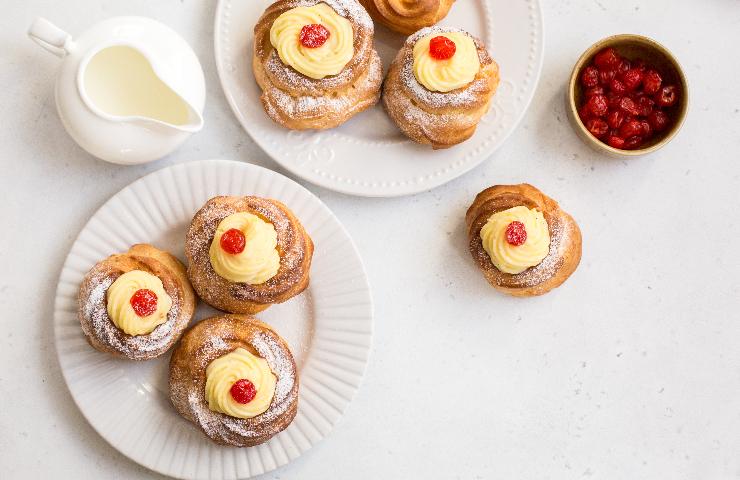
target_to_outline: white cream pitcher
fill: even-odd
[[[58,113],[66,130],[81,147],[98,158],[117,164],[140,164],[163,157],[178,147],[193,133],[202,129],[205,86],[203,71],[197,57],[186,41],[170,28],[154,20],[141,17],[114,17],[96,24],[74,39],[70,35],[43,18],[36,19],[28,31],[30,37],[47,50],[63,59],[55,87],[55,96]]]

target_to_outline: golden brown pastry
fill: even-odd
[[[147,360],[163,354],[177,341],[193,316],[196,303],[196,298],[188,280],[184,265],[172,255],[147,244],[138,244],[131,247],[126,253],[113,255],[95,265],[84,277],[78,296],[78,316],[84,333],[89,343],[98,350],[134,360]]]
[[[299,382],[294,359],[286,342],[267,325],[249,316],[229,314],[205,319],[187,331],[171,356],[169,385],[171,401],[179,413],[197,426],[216,443],[241,447],[258,445],[267,441],[290,424],[297,413]]]
[[[408,35],[422,28],[434,25],[447,15],[455,0],[359,0],[374,20],[383,24],[393,30]]]
[[[256,25],[253,59],[253,71],[257,82],[262,90],[261,101],[266,112],[274,121],[287,128],[296,130],[333,128],[343,123],[356,114],[379,102],[382,79],[382,62],[373,46],[374,28],[371,18],[357,0],[280,0],[269,6]]]
[[[572,217],[561,209],[556,202],[530,184],[493,186],[479,193],[466,214],[470,253],[490,284],[497,289],[515,296],[530,296],[541,295],[561,285],[576,269],[581,259],[582,241],[580,229]]]
[[[194,288],[202,300],[218,309],[234,313],[257,313],[276,303],[281,303],[300,293],[308,286],[311,261],[314,247],[311,239],[299,221],[287,207],[279,201],[252,196],[238,197],[219,196],[211,199],[198,211],[192,221],[186,236],[185,252],[189,263],[188,274]]]
[[[405,134],[418,143],[431,145],[434,149],[447,148],[466,140],[473,135],[481,118],[488,111],[491,100],[499,84],[499,69],[481,41],[460,29],[434,26],[420,30],[408,38],[391,65],[383,87],[383,103],[388,114]]]

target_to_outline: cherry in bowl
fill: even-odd
[[[634,156],[653,152],[668,143],[680,129],[688,108],[688,88],[684,74],[678,62],[668,50],[657,42],[646,37],[630,34],[623,34],[606,38],[593,45],[580,57],[573,70],[567,92],[569,116],[580,137],[591,146],[601,151],[618,156]]]

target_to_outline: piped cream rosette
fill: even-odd
[[[273,225],[253,214],[246,212],[239,212],[228,216],[219,223],[209,250],[210,260],[214,270],[218,275],[232,282],[245,283],[252,285],[258,285],[264,283],[277,274],[280,266],[280,256],[277,250],[277,234]],[[230,229],[240,230],[245,236],[245,248],[241,253],[233,254],[224,251],[219,244],[223,234]]]
[[[211,410],[229,415],[233,417],[248,419],[261,414],[268,410],[274,396],[277,379],[264,358],[256,356],[244,348],[238,348],[233,351],[212,361],[206,369],[205,397]],[[248,380],[255,386],[256,394],[252,400],[243,404],[236,401],[231,395],[230,391],[235,382],[242,379]]]
[[[500,271],[510,274],[518,274],[531,267],[538,265],[549,254],[550,238],[548,224],[541,212],[535,209],[530,209],[525,206],[517,206],[512,208],[493,214],[482,228],[480,232],[483,247],[490,257],[492,262]],[[513,221],[518,221],[524,224],[527,235],[526,240],[522,245],[517,246],[509,244],[506,237],[506,229]]]
[[[109,286],[107,293],[107,312],[109,317],[115,325],[125,333],[131,335],[143,335],[151,333],[155,328],[165,322],[169,311],[172,305],[172,299],[165,291],[161,280],[156,276],[140,270],[132,270],[121,275]],[[157,308],[152,314],[142,317],[135,312],[131,303],[131,298],[139,289],[146,289],[152,291],[157,297]]]
[[[431,91],[446,93],[466,86],[474,80],[480,68],[480,62],[477,48],[473,39],[463,32],[452,31],[437,34],[433,33],[418,40],[413,49],[413,71],[416,78],[424,87]],[[451,58],[444,60],[435,59],[430,53],[430,41],[437,36],[443,36],[454,42],[456,47],[455,53]]]
[[[337,13],[328,5],[324,3],[319,3],[313,6],[294,8],[280,15],[274,22],[270,31],[270,42],[277,52],[282,62],[290,66],[299,72],[313,79],[321,79],[327,76],[339,74],[354,56],[354,43],[353,30],[351,22]],[[299,39],[301,30],[305,25],[319,24],[325,27],[329,32],[329,36],[324,44],[316,48],[309,48],[302,45]]]

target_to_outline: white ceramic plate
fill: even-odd
[[[379,105],[358,115],[340,127],[327,131],[289,131],[273,123],[264,113],[259,100],[260,92],[251,70],[253,26],[272,0],[220,0],[215,19],[215,50],[218,72],[228,101],[242,126],[269,155],[285,168],[304,179],[326,188],[354,195],[385,197],[412,194],[439,186],[463,174],[482,162],[500,147],[522,118],[533,96],[540,74],[543,56],[543,27],[539,0],[458,0],[445,20],[440,24],[462,27],[484,40],[501,69],[502,80],[491,110],[481,123],[474,137],[458,146],[441,151],[417,145],[404,137]],[[405,37],[376,26],[376,46],[387,68],[404,41]]]
[[[349,236],[337,219],[319,199],[294,181],[264,168],[240,162],[213,160],[171,166],[146,176],[120,191],[101,207],[80,233],[63,266],[56,294],[54,320],[56,348],[63,373],[74,400],[93,427],[113,446],[136,462],[160,473],[181,478],[233,479],[253,476],[272,470],[291,461],[329,433],[358,388],[367,363],[372,333],[372,302],[364,267]],[[147,362],[116,360],[91,348],[84,338],[77,317],[76,297],[82,277],[95,263],[138,242],[148,242],[182,257],[186,229],[195,212],[211,197],[221,194],[242,195],[251,194],[278,199],[288,205],[301,221],[316,244],[309,287],[303,294],[258,315],[289,342],[300,372],[300,396],[297,417],[287,429],[260,446],[243,449],[217,446],[173,410],[168,397],[168,354]],[[216,312],[201,302],[196,312],[196,321]]]

